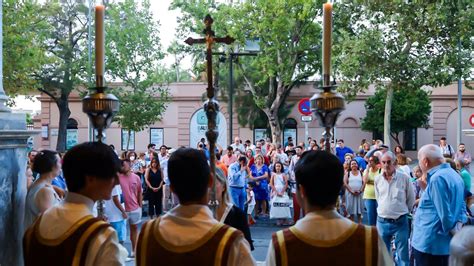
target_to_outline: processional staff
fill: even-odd
[[[236,40],[229,36],[223,38],[215,37],[215,33],[212,29],[213,20],[209,14],[204,18],[205,28],[203,32],[205,34],[205,38],[195,39],[190,37],[184,41],[189,45],[200,44],[205,43],[206,45],[207,81],[208,79],[207,94],[208,99],[204,104],[204,108],[208,121],[208,129],[206,133],[206,136],[209,143],[210,155],[210,163],[211,173],[213,180],[213,186],[211,192],[211,198],[209,205],[215,216],[218,204],[219,204],[216,199],[216,183],[215,160],[216,162],[215,153],[215,149],[218,133],[216,130],[216,120],[219,109],[219,105],[215,97],[215,90],[213,85],[212,62],[212,47],[214,43],[220,43],[231,44]]]

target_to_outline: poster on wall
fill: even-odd
[[[150,143],[155,144],[157,148],[163,145],[164,143],[163,138],[164,140],[164,129],[162,128],[150,128]]]
[[[72,148],[73,147],[78,144],[78,130],[76,129],[67,129],[66,140],[66,150],[68,150]]]
[[[258,141],[262,139],[266,140],[265,139],[270,136],[269,135],[266,128],[255,128],[254,131],[254,144]]]
[[[207,144],[207,140],[205,134],[207,130],[208,126],[208,122],[206,114],[203,108],[197,110],[191,118],[190,123],[190,141],[189,145],[193,148],[196,148],[201,139],[201,138],[205,138]],[[217,144],[219,144],[224,150],[227,146],[227,123],[224,115],[220,111],[217,116],[217,120],[216,122],[218,134]]]
[[[285,128],[283,134],[283,141],[285,148],[288,144],[288,137],[292,137],[293,143],[296,147],[297,143],[297,129],[293,128]]]
[[[133,131],[130,132],[130,141],[127,149],[127,143],[129,135],[127,130],[122,129],[122,142],[121,149],[123,150],[134,150],[135,148],[135,132]]]

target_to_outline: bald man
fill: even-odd
[[[466,207],[464,199],[464,184],[459,174],[451,168],[449,164],[445,162],[441,148],[432,144],[423,146],[418,153],[419,165],[421,169],[427,176],[427,187],[425,192],[420,199],[414,222],[414,229],[412,241],[412,245],[414,249],[415,262],[417,266],[431,265],[448,265],[449,251],[449,245],[453,236],[467,220],[466,211]]]

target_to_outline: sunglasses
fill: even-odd
[[[383,165],[384,164],[390,164],[391,162],[391,160],[387,160],[389,161],[381,161]]]

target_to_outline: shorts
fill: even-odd
[[[133,211],[127,212],[126,212],[128,216],[128,220],[129,224],[134,225],[141,223],[142,214],[142,210],[143,209],[139,208]]]
[[[252,215],[254,210],[255,205],[248,205],[247,212],[247,214]]]
[[[114,228],[117,233],[117,235],[120,243],[121,242],[125,241],[125,234],[126,236],[125,230],[126,232],[125,225],[125,220],[121,220],[123,221],[114,222],[110,222],[111,226]]]

